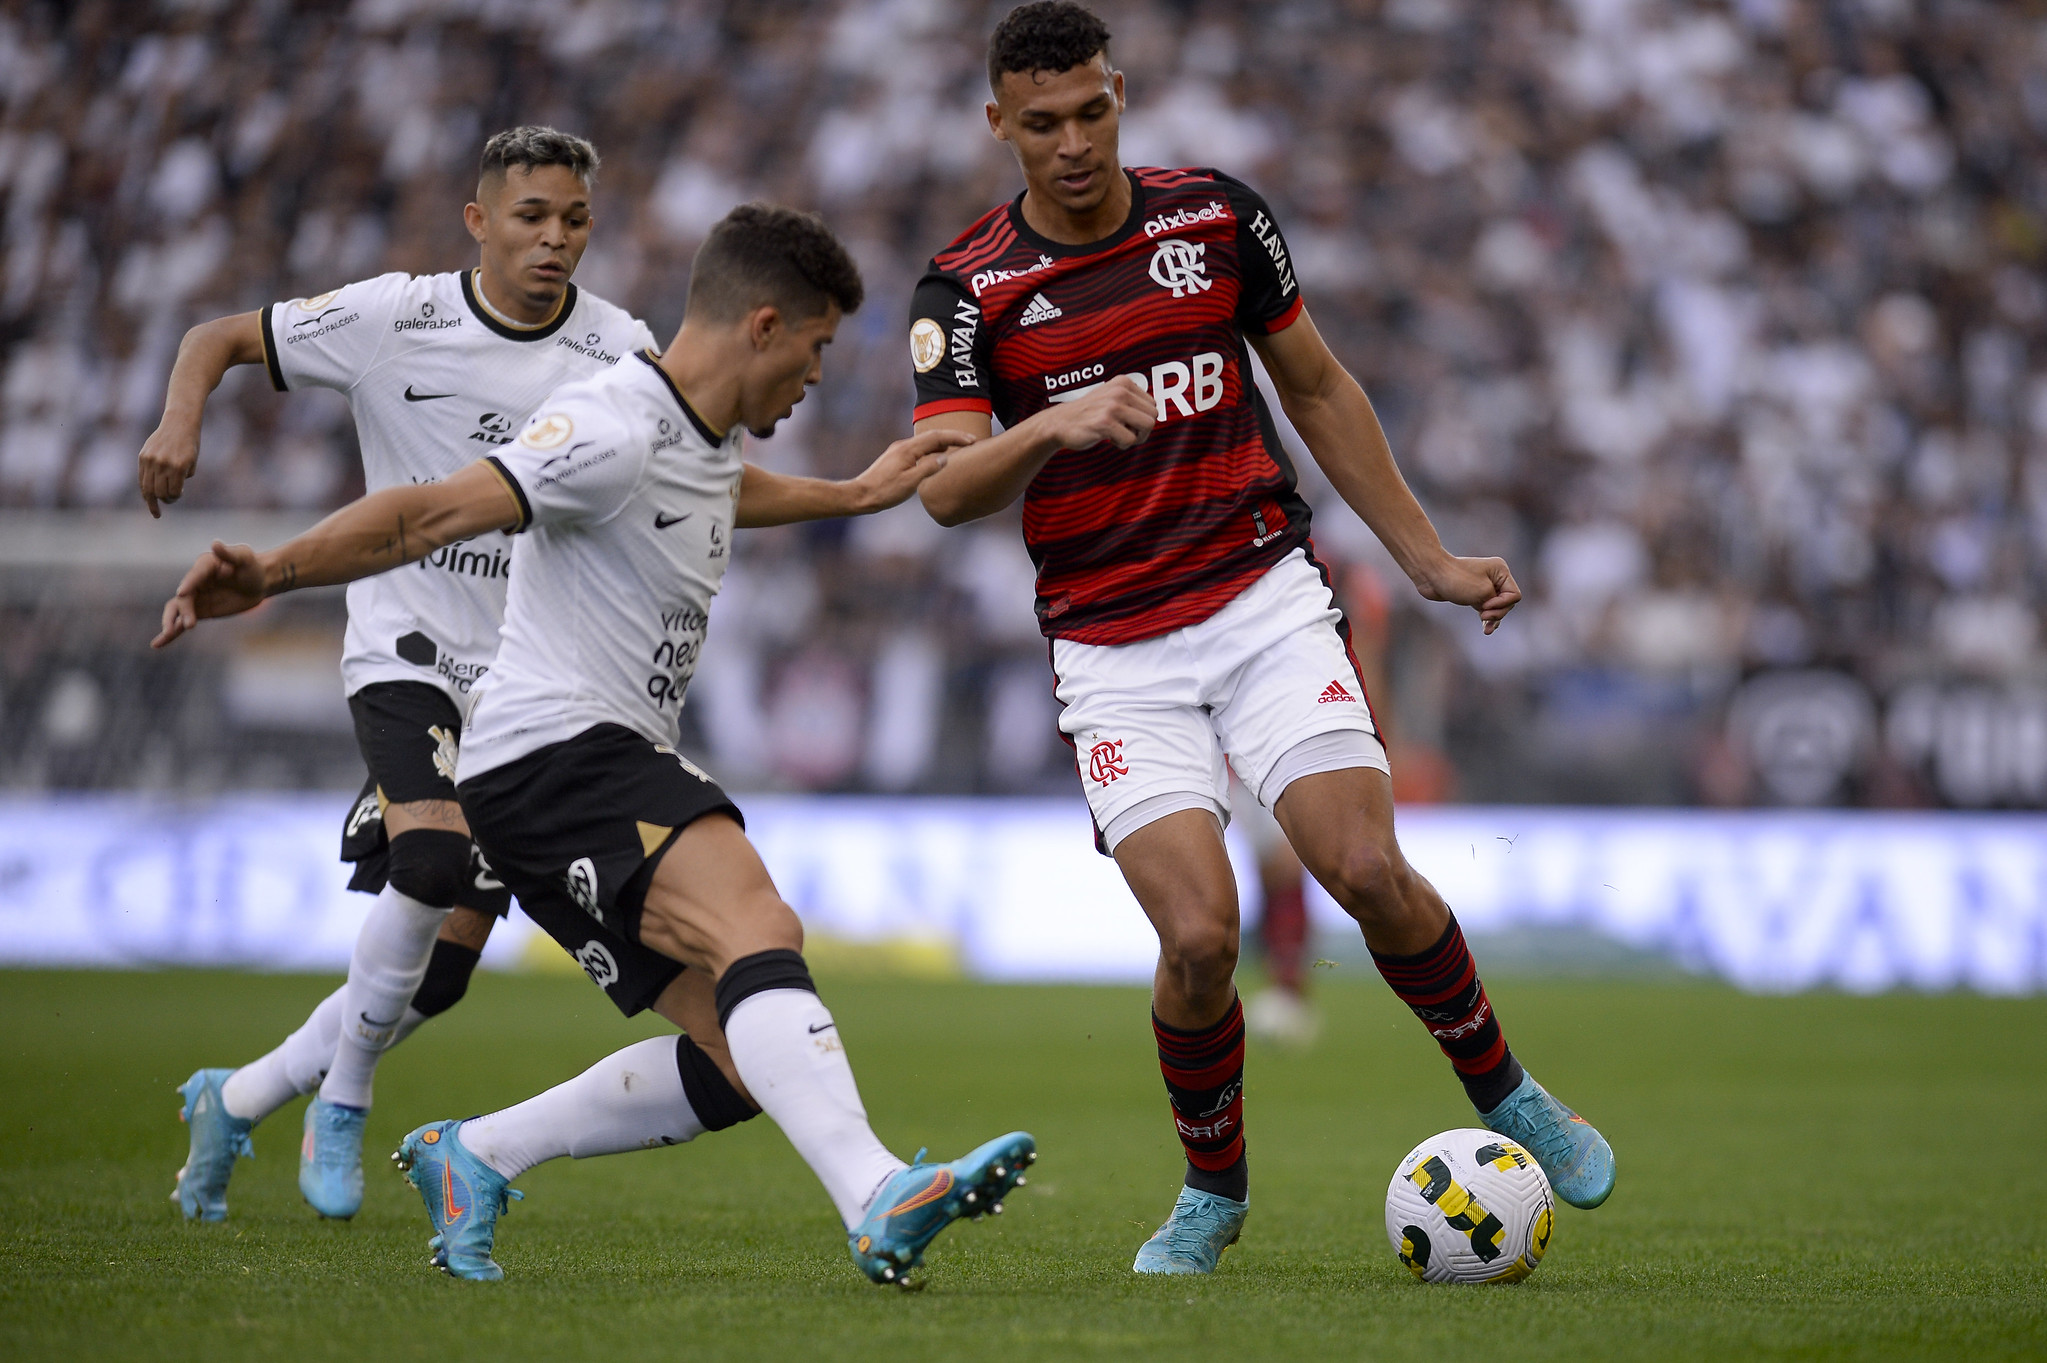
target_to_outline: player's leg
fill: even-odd
[[[1143,1273],[1208,1273],[1240,1235],[1248,1210],[1248,1171],[1243,1124],[1244,1016],[1233,982],[1240,941],[1235,882],[1216,816],[1207,809],[1181,809],[1126,833],[1114,829],[1114,854],[1126,880],[1160,937],[1160,957],[1153,981],[1152,1020],[1161,1071],[1186,1164],[1183,1186],[1167,1219],[1139,1251],[1132,1268]]]
[[[508,1182],[540,1163],[563,1157],[578,1159],[686,1143],[707,1131],[723,1130],[759,1113],[740,1083],[718,1026],[715,997],[706,971],[684,970],[653,1004],[654,1011],[684,1030],[682,1036],[648,1039],[614,1053],[574,1078],[522,1103],[459,1124],[460,1143]]]
[[[508,1185],[532,1167],[557,1157],[583,1158],[677,1145],[752,1118],[759,1111],[738,1084],[717,1026],[715,1001],[707,974],[699,969],[675,974],[652,1007],[684,1030],[682,1035],[644,1040],[608,1056],[575,1077],[519,1104],[481,1117],[431,1122],[408,1135],[393,1158],[422,1194],[438,1232],[431,1245],[433,1262],[454,1276],[477,1280],[501,1279],[502,1270],[492,1257],[497,1219],[510,1199],[522,1196]],[[627,943],[614,942],[622,958],[631,954]]]
[[[1355,767],[1302,775],[1285,784],[1275,811],[1307,868],[1357,922],[1385,980],[1437,1040],[1485,1124],[1523,1143],[1536,1155],[1560,1197],[1576,1206],[1593,1208],[1605,1200],[1614,1183],[1612,1150],[1594,1128],[1553,1098],[1526,1073],[1510,1049],[1458,923],[1433,886],[1407,863],[1395,840],[1390,776],[1379,769]]]
[[[225,1192],[235,1157],[254,1152],[248,1138],[254,1127],[285,1104],[318,1088],[330,1069],[337,1048],[346,984],[330,993],[278,1047],[237,1070],[201,1070],[179,1090],[187,1097],[181,1116],[191,1125],[188,1158],[173,1196],[190,1218],[216,1220],[225,1216]],[[447,1010],[462,998],[499,912],[458,906],[443,923],[423,978],[394,1034],[395,1046],[429,1018]],[[216,1089],[214,1098],[204,1097],[209,1084]]]
[[[1185,1155],[1183,1184],[1167,1220],[1139,1251],[1133,1267],[1138,1272],[1205,1273],[1214,1270],[1223,1250],[1237,1239],[1248,1212],[1248,1165],[1244,1156],[1242,1085],[1245,1027],[1233,980],[1240,940],[1234,875],[1220,833],[1228,811],[1228,774],[1188,643],[1197,631],[1187,630],[1160,639],[1107,648],[1056,640],[1053,651],[1063,732],[1071,739],[1101,847],[1113,856],[1161,942],[1152,1000],[1153,1032],[1174,1124]]]
[[[922,1262],[924,1248],[952,1220],[1001,1210],[1001,1199],[1035,1157],[1035,1143],[1024,1132],[1009,1133],[948,1164],[904,1164],[872,1132],[836,1022],[819,997],[801,953],[802,930],[737,821],[721,811],[699,819],[677,833],[654,873],[637,931],[641,942],[713,975],[718,1019],[736,1074],[822,1182],[846,1225],[854,1261],[875,1282],[897,1282]]]
[[[1309,926],[1303,890],[1305,873],[1272,813],[1246,791],[1236,791],[1232,799],[1233,824],[1247,836],[1256,857],[1263,906],[1257,931],[1269,987],[1244,1002],[1246,1025],[1251,1036],[1288,1045],[1308,1045],[1316,1035],[1316,1018],[1306,998],[1309,939]]]
[[[557,940],[628,1016],[660,998],[687,962],[692,980],[676,998],[701,1011],[701,986],[710,984],[711,1021],[681,1010],[671,1016],[692,1032],[703,1103],[686,1072],[677,1077],[696,1121],[720,1103],[759,1101],[812,1166],[850,1225],[855,1260],[877,1281],[897,1280],[919,1261],[925,1244],[952,1219],[993,1209],[1033,1155],[1029,1138],[1018,1132],[949,1165],[903,1165],[871,1133],[832,1017],[818,1000],[801,955],[801,928],[741,830],[738,811],[710,779],[674,753],[617,726],[605,725],[472,778],[462,791],[480,842],[533,920]],[[488,1260],[489,1228],[446,1219],[446,1200],[431,1179],[443,1140],[421,1127],[398,1152],[442,1233],[450,1271],[462,1276],[496,1276]],[[494,1224],[498,1203],[488,1196],[455,1202]],[[645,1112],[614,1124],[608,1139],[617,1141]],[[534,1148],[561,1149],[560,1130]],[[493,1168],[486,1183],[509,1193]],[[672,1088],[661,1114],[677,1113]],[[583,1134],[570,1131],[566,1141],[580,1150]]]

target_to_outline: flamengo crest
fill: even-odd
[[[1169,289],[1175,299],[1210,289],[1214,282],[1207,278],[1204,257],[1206,243],[1188,241],[1182,238],[1169,238],[1160,242],[1150,263],[1149,272],[1151,278],[1162,287]]]

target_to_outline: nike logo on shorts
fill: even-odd
[[[456,396],[450,393],[436,394],[418,394],[414,392],[409,384],[404,394],[404,399],[409,402],[419,402],[439,399]]]
[[[694,513],[684,513],[680,515],[670,516],[657,511],[654,520],[654,524],[657,529],[664,529],[688,519]]]
[[[825,1024],[807,1027],[807,1031],[814,1035],[823,1031],[832,1029],[836,1024],[829,1022]]]

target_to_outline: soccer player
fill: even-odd
[[[436,1230],[436,1261],[455,1277],[500,1278],[492,1240],[514,1176],[540,1159],[670,1145],[767,1110],[825,1186],[846,1224],[853,1259],[874,1282],[900,1281],[946,1223],[998,1208],[1036,1152],[1027,1133],[1009,1133],[949,1164],[903,1164],[871,1132],[839,1034],[804,965],[801,928],[745,836],[739,811],[712,779],[675,751],[679,713],[737,529],[877,511],[904,502],[966,435],[935,431],[892,444],[862,476],[843,484],[777,475],[742,462],[742,432],[766,436],[821,375],[823,348],[864,293],[855,264],[819,219],[787,210],[747,204],[715,226],[695,259],[685,319],[671,346],[556,390],[512,442],[440,483],[387,488],[343,509],[295,540],[264,554],[218,544],[194,566],[165,610],[161,647],[205,617],[240,612],[281,591],[395,570],[491,529],[519,534],[499,651],[466,730],[457,773],[459,798],[480,846],[527,913],[568,950],[627,1016],[651,1005],[685,1034],[628,1048],[562,1088],[483,1119],[432,1122],[407,1135],[396,1156],[424,1197]]]
[[[505,548],[451,542],[410,569],[351,585],[342,674],[369,779],[343,825],[342,857],[356,866],[349,888],[378,894],[353,951],[348,980],[276,1049],[240,1069],[200,1069],[181,1088],[191,1144],[173,1196],[187,1218],[222,1220],[235,1157],[252,1154],[251,1128],[297,1095],[319,1088],[305,1112],[299,1183],[306,1200],[324,1217],[350,1218],[362,1202],[361,1145],[379,1054],[461,998],[492,926],[511,898],[476,849],[456,799],[454,778],[463,718],[496,650],[511,557]],[[229,366],[261,363],[278,391],[320,386],[346,393],[360,441],[368,490],[438,482],[509,441],[546,394],[563,381],[604,371],[654,340],[644,323],[569,282],[589,240],[598,154],[587,141],[544,127],[521,127],[494,135],[483,148],[476,197],[463,214],[480,252],[476,268],[417,278],[398,272],[200,325],[187,334],[172,373],[163,420],[140,452],[140,488],[152,514],[179,497],[196,464],[203,405]]]
[[[1613,1187],[1612,1151],[1598,1133],[1530,1078],[1509,1050],[1454,917],[1431,886],[1405,862],[1395,838],[1388,763],[1326,574],[1312,555],[1308,508],[1252,378],[1246,341],[1261,355],[1286,412],[1339,494],[1381,539],[1424,597],[1474,607],[1488,635],[1521,597],[1503,560],[1451,556],[1401,477],[1367,397],[1327,348],[1303,306],[1285,241],[1270,209],[1250,187],[1216,170],[1122,169],[1117,154],[1125,80],[1110,64],[1107,26],[1078,4],[1041,2],[1012,10],[989,42],[989,129],[1014,151],[1027,187],[939,251],[915,294],[910,335],[919,431],[957,429],[978,437],[921,487],[923,505],[946,526],[990,515],[1023,496],[1023,532],[1038,570],[1036,603],[1100,848],[1113,856],[1161,939],[1153,1001],[1155,1040],[1188,1171],[1172,1213],[1135,1259],[1139,1273],[1208,1273],[1239,1235],[1249,1206],[1242,1117],[1243,1017],[1233,983],[1239,933],[1235,886],[1220,831],[1228,815],[1228,768],[1274,813],[1304,865],[1358,923],[1386,980],[1442,1045],[1484,1123],[1533,1150],[1564,1199],[1596,1207]]]

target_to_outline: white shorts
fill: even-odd
[[[1092,645],[1054,639],[1052,657],[1062,711],[1059,727],[1074,743],[1077,765],[1102,844],[1109,853],[1134,830],[1181,809],[1206,809],[1228,824],[1230,768],[1254,798],[1269,809],[1292,780],[1319,772],[1364,767],[1391,772],[1358,671],[1338,627],[1341,615],[1318,568],[1297,549],[1208,620],[1161,636],[1125,645]]]

